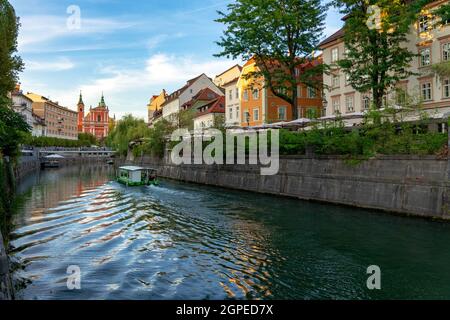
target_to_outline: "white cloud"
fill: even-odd
[[[76,66],[75,65],[70,59],[66,58],[60,58],[54,61],[25,61],[25,63],[27,70],[34,71],[42,71],[44,70],[48,72],[59,71],[69,70],[74,68]]]
[[[133,22],[125,22],[117,20],[107,19],[93,19],[81,18],[81,29],[71,29],[67,27],[67,16],[38,15],[21,17],[21,28],[18,41],[20,51],[26,51],[30,49],[36,50],[36,46],[42,45],[52,40],[63,37],[74,37],[91,34],[110,33],[120,29],[123,29],[131,27],[137,24]]]
[[[103,71],[112,74],[108,77],[100,78],[89,84],[82,86],[83,92],[98,94],[99,90],[112,93],[126,92],[130,89],[140,89],[158,87],[161,89],[164,87],[181,87],[189,79],[204,73],[212,77],[226,69],[233,63],[226,60],[213,60],[201,62],[194,61],[192,57],[185,57],[169,56],[165,54],[157,54],[150,57],[146,62],[144,69],[120,69],[113,67],[107,67]]]
[[[78,95],[80,89],[83,93],[84,100],[87,106],[97,103],[99,101],[101,93],[104,92],[107,103],[111,108],[111,112],[117,115],[118,119],[126,113],[132,113],[137,116],[146,117],[146,106],[151,96],[159,93],[163,88],[169,91],[180,88],[190,79],[204,73],[211,77],[216,75],[229,68],[235,62],[227,60],[214,60],[200,61],[196,60],[192,57],[161,54],[155,54],[147,59],[142,68],[126,69],[114,66],[106,66],[99,72],[106,75],[102,77],[82,85],[72,91],[57,92],[50,88],[48,92],[50,94],[64,105],[74,108]]]

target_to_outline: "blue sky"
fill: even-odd
[[[216,11],[225,9],[230,0],[133,0],[10,0],[21,20],[22,26],[19,38],[19,52],[26,64],[26,69],[20,76],[23,90],[42,94],[63,105],[73,109],[78,100],[78,94],[82,89],[85,104],[96,106],[103,91],[111,112],[119,118],[128,113],[146,118],[146,106],[150,97],[165,88],[169,92],[183,86],[185,81],[203,72],[212,77],[236,63],[235,61],[215,58],[213,54],[221,50],[213,43],[218,40],[224,27],[213,20],[218,17]],[[81,11],[81,29],[71,29],[67,27],[67,19],[72,15],[66,11],[70,5],[77,5]],[[332,8],[328,14],[325,35],[329,35],[337,30],[341,25],[340,15]]]

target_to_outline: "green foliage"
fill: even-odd
[[[432,68],[433,72],[441,78],[441,79],[450,77],[450,61],[446,62],[443,62],[435,64],[433,64],[431,68]]]
[[[310,131],[294,132],[283,130],[280,133],[280,154],[285,155],[297,155],[305,154],[306,149],[311,148],[317,155],[340,155],[347,156],[351,159],[356,159],[361,158],[366,159],[374,156],[378,154],[389,155],[436,155],[446,147],[448,138],[447,134],[437,133],[429,133],[422,129],[423,125],[417,124],[396,123],[386,122],[379,124],[368,124],[357,130],[346,130],[342,124],[338,122],[330,126],[323,128],[314,128]]]
[[[17,156],[18,152],[18,148],[20,144],[25,142],[29,135],[31,128],[25,121],[21,115],[15,112],[11,108],[11,100],[6,98],[7,97],[0,96],[0,152],[7,156],[13,157]]]
[[[450,21],[450,4],[445,4],[441,6],[435,11],[435,13],[440,19],[439,24],[442,24],[446,22]],[[429,0],[426,2],[432,2],[435,0]]]
[[[24,143],[29,146],[38,147],[56,147],[71,148],[90,147],[96,143],[91,143],[93,138],[87,138],[87,137],[77,140],[72,140],[64,139],[49,137],[36,137],[28,136]],[[94,139],[95,141],[95,136]]]
[[[14,9],[7,0],[0,0],[0,152],[7,156],[14,157],[18,154],[18,145],[23,142],[31,129],[20,115],[14,112],[11,108],[11,100],[7,98],[8,93],[13,90],[18,79],[18,74],[23,68],[23,64],[21,58],[16,55],[17,49],[17,40],[19,25]]]
[[[143,139],[148,138],[150,134],[150,130],[144,120],[136,118],[131,115],[126,115],[123,119],[118,122],[113,130],[109,135],[107,139],[106,144],[118,152],[122,155],[126,156],[131,142]]]
[[[344,38],[347,51],[346,57],[338,62],[338,66],[342,68],[345,73],[349,75],[349,82],[353,88],[361,92],[372,92],[373,102],[377,108],[382,108],[382,100],[388,89],[394,86],[399,81],[407,78],[413,74],[410,70],[410,64],[416,54],[411,52],[403,45],[406,41],[412,23],[416,21],[420,8],[417,1],[412,4],[403,1],[381,0],[334,0],[333,4],[340,9],[341,13],[347,16],[344,27],[345,34]],[[367,10],[372,5],[377,5],[381,10],[381,18],[377,22],[376,15]],[[373,28],[369,28],[368,23],[372,22]]]
[[[271,89],[275,95],[283,99],[293,105],[294,118],[298,118],[297,103],[297,84],[301,82],[311,85],[317,85],[317,75],[322,73],[322,66],[310,69],[302,75],[300,80],[296,75],[296,68],[308,61],[312,54],[316,49],[324,28],[324,23],[327,6],[319,0],[238,0],[228,5],[228,12],[219,12],[221,17],[216,21],[226,25],[226,29],[218,44],[224,50],[216,56],[248,59],[254,57],[260,70],[246,75],[250,78],[258,78],[262,75],[266,81],[265,86]]]
[[[19,19],[16,17],[14,9],[10,3],[6,0],[0,0],[0,96],[5,97],[7,93],[13,90],[18,80],[18,73],[23,70],[23,63],[20,57],[16,55],[17,49],[17,39],[19,27]]]
[[[172,123],[164,119],[162,119],[155,124],[153,128],[148,127],[144,120],[136,118],[131,115],[127,115],[121,120],[117,124],[108,137],[106,142],[108,146],[112,148],[124,156],[126,156],[130,148],[135,156],[146,154],[163,157],[167,138],[176,128]]]
[[[87,133],[81,133],[79,134],[78,135],[78,140],[81,146],[98,146],[99,144],[99,142],[94,135]]]
[[[179,127],[181,128],[185,128],[189,130],[193,130],[194,128],[194,118],[196,114],[197,110],[196,110],[192,108],[187,110],[183,110],[178,113],[178,119]]]
[[[164,156],[164,152],[166,144],[167,138],[175,129],[173,125],[169,121],[162,119],[155,124],[153,128],[150,129],[149,137],[145,144],[143,145],[143,149],[144,153],[153,155],[161,158]]]

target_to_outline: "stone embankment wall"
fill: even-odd
[[[3,240],[2,236],[0,231],[0,300],[11,300],[13,297],[13,289],[10,275],[9,270],[9,264],[7,255],[4,247]]]
[[[310,200],[386,211],[410,215],[450,220],[450,161],[446,159],[439,159],[434,156],[425,157],[407,156],[384,156],[353,165],[338,157],[295,156],[280,158],[280,172],[274,176],[260,176],[260,167],[249,165],[186,165],[178,166],[171,164],[167,157],[163,160],[146,157],[135,159],[131,163],[158,168],[161,177],[182,181],[261,193],[292,197],[305,200]]]

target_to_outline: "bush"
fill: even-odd
[[[95,137],[90,135],[84,134],[80,134],[78,140],[71,140],[49,137],[33,137],[29,136],[24,143],[24,144],[35,147],[56,147],[71,148],[90,147],[97,144]]]

